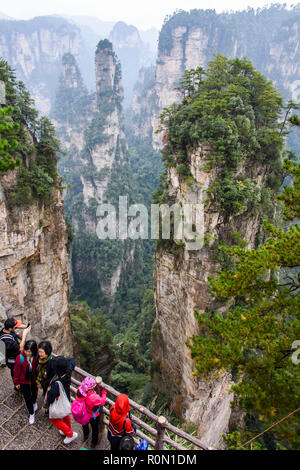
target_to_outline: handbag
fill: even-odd
[[[71,413],[71,404],[67,396],[63,386],[60,381],[57,381],[59,388],[60,393],[58,399],[54,400],[54,401],[51,405],[50,403],[49,412],[49,418],[54,419],[61,419],[67,416]]]

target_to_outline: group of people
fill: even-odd
[[[106,402],[107,391],[101,386],[101,378],[85,377],[77,390],[75,399],[71,406],[71,376],[76,364],[75,359],[52,354],[52,345],[47,339],[38,343],[34,339],[26,340],[31,328],[30,323],[26,326],[14,318],[7,318],[0,333],[0,339],[5,343],[6,359],[6,364],[10,371],[16,393],[22,393],[29,415],[29,423],[34,424],[37,407],[38,390],[41,389],[43,396],[45,412],[54,426],[58,429],[60,434],[64,436],[64,444],[68,444],[78,437],[78,433],[72,430],[70,414],[82,426],[84,441],[88,438],[91,426],[92,433],[91,448],[95,448],[98,442],[100,415]],[[148,448],[147,441],[141,441],[136,448],[133,437],[136,433],[136,428],[130,417],[130,403],[126,394],[120,394],[115,403],[110,409],[110,415],[107,436],[111,446],[111,450],[123,450],[144,449]],[[16,328],[23,329],[22,338],[16,332]]]

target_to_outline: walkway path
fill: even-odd
[[[4,367],[0,367],[0,450],[77,450],[83,447],[90,448],[91,434],[85,443],[83,439],[82,426],[72,420],[72,427],[78,434],[78,438],[68,445],[63,444],[64,437],[60,435],[57,429],[51,423],[41,407],[43,402],[42,394],[39,390],[38,402],[38,409],[36,413],[35,422],[32,426],[28,424],[28,414],[22,396],[18,395],[14,392],[11,377],[8,368]],[[104,434],[95,450],[104,449],[108,450],[110,447],[104,432]]]

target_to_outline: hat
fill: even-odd
[[[94,377],[85,377],[85,378],[82,382],[78,390],[82,396],[86,396],[88,391],[96,386],[96,382]]]
[[[16,327],[18,328],[19,327],[22,325],[22,322],[19,321],[12,317],[10,317],[5,320],[4,325],[5,329],[8,329]]]

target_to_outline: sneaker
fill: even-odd
[[[65,443],[63,444],[68,444],[74,440],[78,437],[78,433],[74,432],[73,433],[72,437],[66,437],[63,442]]]
[[[38,407],[37,403],[34,403],[33,406],[34,413],[37,411]]]
[[[35,420],[35,415],[33,414],[31,415],[29,415],[29,424],[34,424]]]

